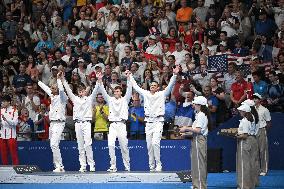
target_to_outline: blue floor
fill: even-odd
[[[192,183],[160,183],[156,184],[134,183],[111,183],[91,184],[81,183],[83,184],[78,183],[74,184],[24,184],[18,183],[20,184],[0,184],[0,189],[59,189],[73,189],[77,188],[82,189],[93,189],[91,188],[100,189],[158,189],[189,189]],[[235,173],[209,173],[208,178],[208,189],[231,189],[236,188],[236,177]],[[257,189],[284,189],[284,171],[270,171],[268,175],[264,177],[260,177],[260,185]]]

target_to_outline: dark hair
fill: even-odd
[[[86,88],[86,86],[82,83],[80,83],[77,87],[78,92],[79,91],[87,89]]]
[[[204,105],[201,105],[200,111],[204,113],[207,117],[208,121],[208,130],[211,131],[213,130],[212,120],[211,119],[211,115],[210,111],[208,107]]]
[[[254,122],[254,118],[252,113],[250,112],[244,112],[244,117],[247,118],[248,121],[253,122]]]
[[[269,74],[273,74],[271,75],[276,76],[277,75],[275,71],[270,71]]]
[[[252,72],[252,76],[256,76],[261,77],[261,75],[259,71],[254,71],[256,72]]]
[[[255,124],[258,124],[259,120],[258,112],[257,111],[255,107],[254,106],[250,106],[251,110],[252,115],[253,114],[255,122]]]
[[[173,55],[169,55],[168,58],[171,57],[175,60],[175,56]]]

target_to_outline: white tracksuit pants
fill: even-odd
[[[162,135],[163,129],[163,122],[158,121],[156,122],[147,122],[146,125],[145,129],[147,146],[149,159],[149,165],[150,169],[154,169],[156,164],[157,167],[158,165],[161,166],[162,166],[162,164],[160,158],[160,143]]]
[[[59,145],[61,138],[62,133],[64,129],[65,123],[66,122],[58,122],[52,121],[50,122],[49,133],[50,145],[53,155],[53,163],[56,169],[58,167],[63,167],[62,159],[59,147]]]
[[[91,132],[91,123],[89,122],[76,122],[75,125],[75,129],[78,147],[79,153],[79,158],[80,166],[86,168],[86,157],[87,159],[88,165],[91,167],[95,166],[95,163],[93,157],[92,143]]]
[[[121,150],[123,161],[125,168],[129,169],[130,167],[130,162],[128,145],[127,132],[125,123],[121,122],[114,122],[110,124],[108,138],[109,155],[111,160],[110,159],[110,163],[111,167],[116,167],[115,145],[116,138],[118,138],[119,143]]]
[[[260,167],[260,171],[266,173],[268,172],[268,157],[269,159],[268,144],[267,133],[266,128],[260,128],[257,137],[258,147],[259,145],[259,151]]]

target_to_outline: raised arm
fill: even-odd
[[[180,69],[179,66],[177,66],[173,69],[173,73],[174,73],[170,80],[169,84],[168,85],[165,89],[164,91],[165,97],[169,95],[170,95],[172,89],[176,81],[176,78],[178,73]]]
[[[126,72],[127,80],[127,87],[125,97],[128,103],[129,103],[130,100],[132,96],[132,85],[130,81],[129,82],[130,78],[130,71],[128,71]]]
[[[97,82],[94,89],[93,90],[90,96],[90,98],[93,100],[91,101],[95,100],[96,96],[98,92],[99,87],[98,82]]]
[[[73,103],[75,103],[75,97],[76,97],[73,93],[69,85],[65,79],[63,79],[63,85],[67,93],[67,94]]]
[[[129,77],[129,82],[135,90],[136,91],[141,95],[143,96],[146,92],[147,91],[138,86],[135,80],[132,75],[132,73]]]
[[[109,103],[110,96],[108,95],[103,85],[102,79],[103,75],[100,73],[98,73],[97,76],[98,77],[98,81],[96,82],[99,82],[95,85],[98,85],[98,89],[99,89],[103,96],[105,101],[108,103]]]
[[[38,81],[38,84],[41,89],[45,91],[45,94],[46,92],[48,96],[49,96],[53,95],[51,93],[51,89],[46,85],[42,82],[40,81]]]
[[[62,100],[63,101],[67,101],[68,98],[64,91],[63,85],[61,79],[58,78],[57,81],[58,89],[61,101]]]

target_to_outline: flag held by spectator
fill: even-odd
[[[208,59],[208,70],[222,72],[227,72],[228,68],[228,62],[227,55],[215,55],[213,56],[209,56]]]

